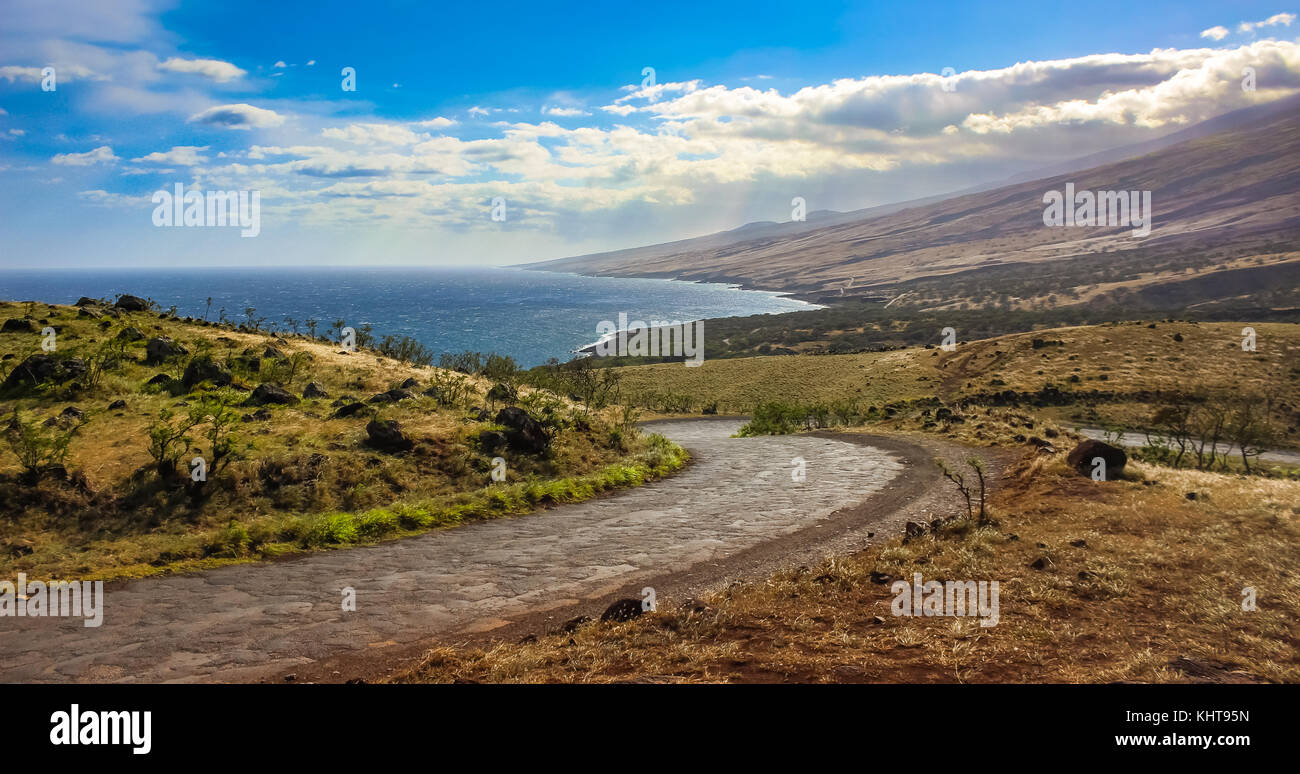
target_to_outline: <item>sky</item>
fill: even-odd
[[[1270,2],[861,2],[449,3],[416,1],[352,3],[0,0],[0,268],[309,265],[503,265],[676,240],[760,221],[789,221],[796,196],[809,210],[850,210],[957,190],[1163,135],[1220,114],[1300,92],[1300,27],[1295,10]],[[257,191],[261,228],[249,238],[238,228],[157,226],[155,191]],[[1254,89],[1242,88],[1246,67],[1253,72]]]

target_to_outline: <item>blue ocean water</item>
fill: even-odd
[[[621,311],[631,320],[689,320],[809,309],[810,305],[767,292],[739,290],[729,286],[650,279],[610,278],[496,268],[413,268],[287,267],[252,269],[56,269],[0,271],[0,299],[70,304],[82,296],[111,298],[121,292],[153,299],[164,309],[175,305],[180,316],[204,317],[209,296],[212,300],[208,319],[216,320],[223,307],[227,318],[242,323],[246,307],[256,308],[256,316],[285,327],[284,317],[319,320],[318,334],[325,333],[337,318],[356,328],[369,323],[377,335],[412,336],[435,352],[482,351],[510,355],[522,366],[538,365],[553,357],[567,361],[574,350],[597,340],[596,325],[602,321],[617,321]]]

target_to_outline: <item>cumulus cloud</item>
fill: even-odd
[[[1219,25],[1201,31],[1200,37],[1216,41],[1222,40],[1229,34],[1229,30],[1225,27]]]
[[[193,115],[188,119],[188,123],[194,123],[218,126],[235,129],[267,128],[281,126],[286,119],[274,111],[257,107],[244,103],[237,103],[211,107]]]
[[[227,82],[242,77],[246,71],[228,62],[214,59],[185,59],[175,57],[164,60],[158,64],[158,69],[171,72],[200,75],[220,83]]]
[[[88,166],[102,163],[111,164],[119,160],[110,146],[100,146],[90,151],[79,153],[56,154],[51,160],[54,164],[70,166]]]
[[[432,119],[422,121],[414,122],[414,125],[424,128],[439,129],[449,127],[457,123],[454,119],[439,116]]]
[[[135,162],[159,163],[164,164],[173,164],[181,166],[196,166],[206,162],[206,158],[200,155],[200,151],[207,150],[209,146],[176,146],[165,152],[154,152],[131,160]]]

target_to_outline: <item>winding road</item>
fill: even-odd
[[[497,631],[521,618],[569,609],[679,574],[719,579],[728,564],[762,550],[780,559],[792,555],[781,544],[824,547],[813,538],[833,513],[854,507],[902,481],[898,476],[917,462],[895,449],[826,434],[732,439],[741,421],[718,419],[663,422],[652,428],[687,447],[694,462],[675,476],[609,496],[519,517],[482,522],[371,546],[311,554],[279,562],[227,567],[195,575],[149,579],[107,586],[103,625],[93,629],[72,618],[0,618],[0,682],[249,681],[306,667],[334,657],[362,658],[380,648],[412,645],[434,638]],[[355,611],[343,610],[344,588],[355,589]],[[794,481],[795,457],[806,462],[806,480]],[[912,502],[922,492],[894,492],[896,502]]]

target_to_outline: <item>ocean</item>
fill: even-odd
[[[336,318],[355,328],[369,324],[377,338],[387,334],[412,337],[435,352],[482,351],[507,355],[526,368],[554,358],[569,360],[574,350],[598,340],[596,325],[602,321],[617,321],[621,311],[631,320],[679,321],[793,311],[817,307],[769,292],[741,290],[727,285],[652,279],[611,278],[499,268],[415,268],[290,267],[222,269],[29,269],[0,271],[0,299],[72,304],[81,296],[110,298],[125,293],[153,299],[165,310],[175,304],[179,315],[217,320],[223,307],[228,320],[244,322],[246,308],[255,308],[254,316],[287,329],[286,317],[298,320],[298,329],[306,333],[305,319],[319,319],[317,334],[325,333]]]

